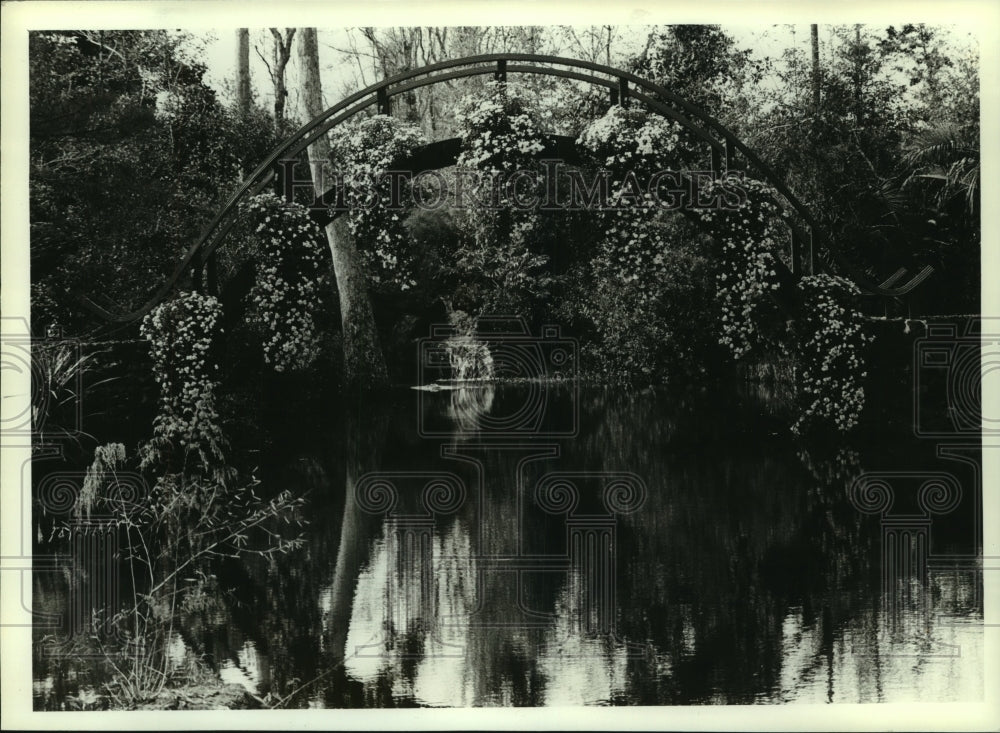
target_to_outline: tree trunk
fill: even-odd
[[[372,533],[383,522],[365,509],[364,504],[358,501],[357,482],[367,472],[378,469],[382,464],[391,412],[387,405],[372,405],[368,400],[352,400],[348,397],[343,412],[342,435],[338,437],[344,447],[345,467],[345,500],[338,549],[331,588],[331,606],[326,630],[330,639],[330,648],[339,661],[343,659],[355,592],[362,569],[372,558]]]
[[[271,75],[274,88],[274,105],[275,127],[280,131],[284,120],[287,95],[287,90],[285,78],[286,70],[292,51],[292,43],[296,32],[295,28],[287,28],[284,38],[278,28],[270,28],[273,39],[273,66],[268,66]]]
[[[335,276],[339,292],[344,356],[344,379],[346,387],[377,387],[387,383],[386,367],[379,343],[373,314],[359,255],[342,216],[327,226],[326,233],[331,252]],[[299,33],[299,55],[302,78],[303,99],[307,114],[311,119],[325,110],[322,98],[316,32],[314,28],[302,28]],[[324,168],[330,158],[330,146],[326,135],[319,137],[309,148],[308,153],[314,186],[317,196],[323,194]]]
[[[813,105],[814,111],[818,111],[820,107],[821,97],[820,72],[818,32],[818,24],[811,24],[812,72],[812,85]]]
[[[239,28],[237,32],[238,48],[236,88],[238,113],[244,117],[249,115],[251,100],[251,84],[249,62],[249,34],[247,28]]]
[[[860,127],[863,121],[863,80],[864,72],[861,33],[861,28],[860,24],[855,24],[855,72],[854,87],[856,124]]]
[[[284,119],[285,104],[287,93],[285,86],[285,81],[283,76],[277,76],[274,82],[275,95],[274,106],[275,127],[280,130]]]

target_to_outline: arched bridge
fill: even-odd
[[[661,86],[626,71],[582,60],[533,54],[505,53],[474,56],[445,61],[402,73],[350,95],[307,123],[271,152],[234,193],[189,248],[170,277],[145,304],[132,312],[115,312],[84,297],[84,305],[113,324],[128,324],[142,317],[181,286],[216,290],[215,257],[238,218],[240,203],[274,185],[281,189],[282,162],[292,159],[333,128],[375,105],[379,113],[391,114],[392,98],[419,88],[465,77],[486,76],[505,82],[509,75],[539,75],[565,78],[607,88],[612,104],[638,104],[675,122],[709,150],[714,175],[737,169],[772,186],[780,195],[777,203],[787,211],[790,233],[789,266],[783,268],[783,280],[792,282],[806,272],[831,271],[850,278],[866,293],[887,298],[903,297],[934,271],[928,265],[899,285],[908,272],[903,268],[879,283],[841,256],[808,210],[773,170],[718,120]],[[460,151],[459,139],[432,142],[411,156],[405,168],[415,172],[454,165]],[[571,158],[575,147],[572,137],[549,136],[549,146],[542,156]],[[312,214],[319,224],[327,223],[338,215],[321,206],[327,196],[321,196]]]

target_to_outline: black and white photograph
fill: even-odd
[[[2,352],[3,402],[2,658],[6,727],[104,728],[262,727],[572,727],[1000,730],[997,455],[1000,439],[1000,309],[996,279],[999,8],[978,2],[935,13],[918,4],[759,6],[603,8],[595,5],[437,5],[434,12],[394,4],[94,3],[101,13],[73,3],[4,3]]]

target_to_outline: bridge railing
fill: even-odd
[[[486,75],[505,82],[510,74],[544,75],[570,79],[608,88],[610,102],[625,105],[635,101],[673,121],[709,147],[713,171],[717,174],[744,165],[751,174],[772,186],[795,217],[790,221],[790,271],[796,279],[806,270],[833,269],[855,281],[865,292],[885,298],[899,298],[912,290],[934,271],[929,265],[898,287],[905,270],[879,283],[841,256],[826,234],[782,179],[720,121],[663,87],[629,72],[582,60],[534,54],[505,53],[480,55],[444,61],[400,74],[356,92],[303,125],[285,141],[276,147],[234,192],[179,261],[173,273],[141,307],[129,312],[114,312],[83,296],[84,305],[112,324],[128,324],[144,316],[190,276],[192,287],[215,287],[216,253],[235,224],[241,202],[264,191],[276,181],[281,161],[294,158],[336,126],[374,105],[381,114],[390,114],[393,97],[427,86],[447,81]]]

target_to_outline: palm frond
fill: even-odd
[[[961,198],[968,212],[974,213],[977,205],[980,174],[980,157],[978,147],[978,135],[968,126],[964,127],[952,122],[943,122],[918,133],[907,147],[903,159],[910,172],[902,185],[903,189],[920,180],[934,183],[934,199],[937,206],[942,207],[954,199]]]
[[[904,155],[904,164],[913,167],[943,165],[947,166],[958,156],[964,157],[971,156],[979,157],[978,140],[971,141],[968,129],[953,122],[942,122],[918,132],[906,147]]]

